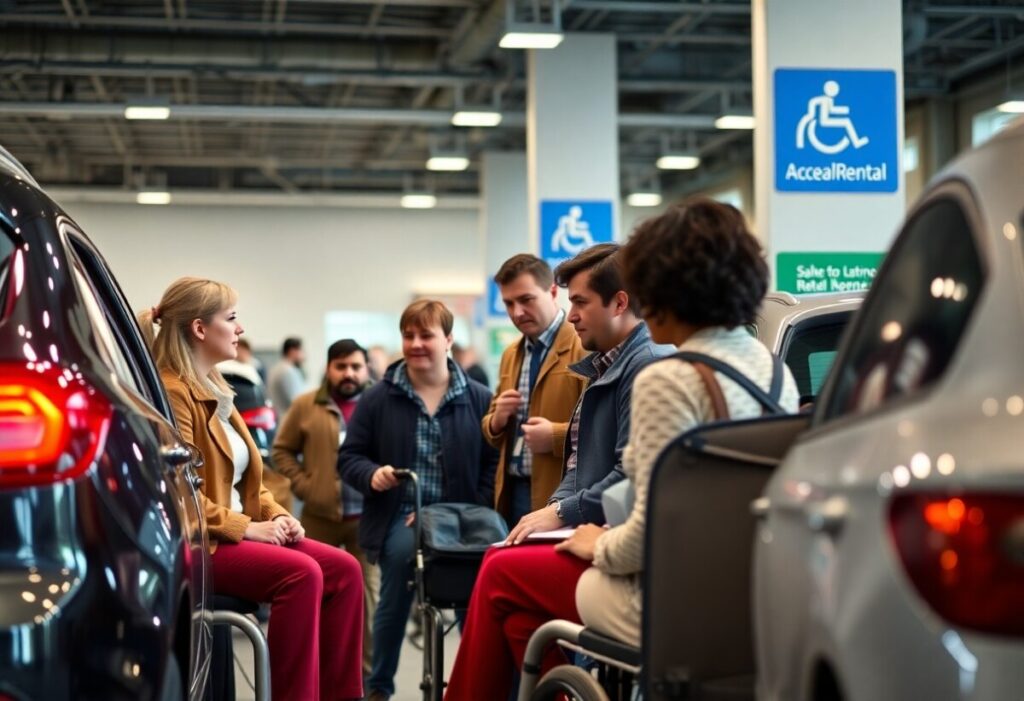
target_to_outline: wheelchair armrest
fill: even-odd
[[[584,649],[627,664],[636,667],[642,666],[642,656],[641,649],[606,636],[591,629],[585,627],[579,634],[579,645]]]

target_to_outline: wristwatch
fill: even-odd
[[[563,512],[563,500],[558,501],[554,502],[555,506],[555,512],[557,517],[564,522],[565,518]]]

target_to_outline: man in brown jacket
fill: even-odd
[[[346,423],[354,411],[360,395],[370,382],[366,351],[350,338],[333,343],[328,350],[325,376],[320,388],[297,397],[283,418],[272,447],[272,456],[278,472],[290,478],[293,493],[304,502],[300,519],[307,536],[331,545],[342,546],[358,560],[363,571],[365,614],[363,653],[364,672],[369,673],[372,647],[370,627],[378,599],[380,583],[379,567],[369,564],[357,541],[363,498],[357,490],[343,488],[336,468],[338,450],[344,439]]]
[[[519,254],[506,261],[494,277],[511,320],[524,336],[504,350],[500,363],[498,383],[489,411],[481,421],[484,438],[501,451],[495,486],[496,508],[513,527],[522,516],[543,507],[560,483],[564,443],[570,417],[586,383],[584,378],[571,372],[568,366],[583,358],[586,354],[575,331],[556,302],[557,292],[552,272],[547,263],[533,255]]]

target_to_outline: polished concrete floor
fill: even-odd
[[[407,636],[402,649],[399,667],[396,677],[396,694],[392,697],[392,701],[422,701],[422,692],[418,689],[422,673],[422,651],[413,645]],[[253,672],[252,659],[252,649],[247,637],[236,631],[234,635],[236,697],[238,701],[254,701],[254,694],[251,681]],[[445,644],[446,679],[453,663],[459,640],[459,633],[457,627],[449,632]]]

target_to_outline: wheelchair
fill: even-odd
[[[394,473],[397,478],[411,481],[414,491],[415,515],[414,524],[416,549],[414,556],[414,577],[410,585],[415,591],[415,604],[423,619],[423,671],[420,685],[423,701],[441,701],[444,693],[444,640],[446,633],[442,610],[447,609],[464,610],[468,605],[485,552],[493,544],[506,538],[509,530],[503,519],[496,511],[479,505],[456,503],[440,503],[422,507],[419,479],[414,470],[396,469]]]
[[[751,597],[752,554],[760,494],[796,435],[808,426],[809,416],[800,414],[702,425],[677,437],[661,454],[651,474],[646,527],[641,648],[632,647],[568,621],[550,621],[538,629],[530,639],[524,659],[518,700],[627,701],[639,697],[647,701],[754,701],[756,676]],[[597,661],[598,677],[581,668],[563,664],[538,680],[543,653],[553,642]]]

